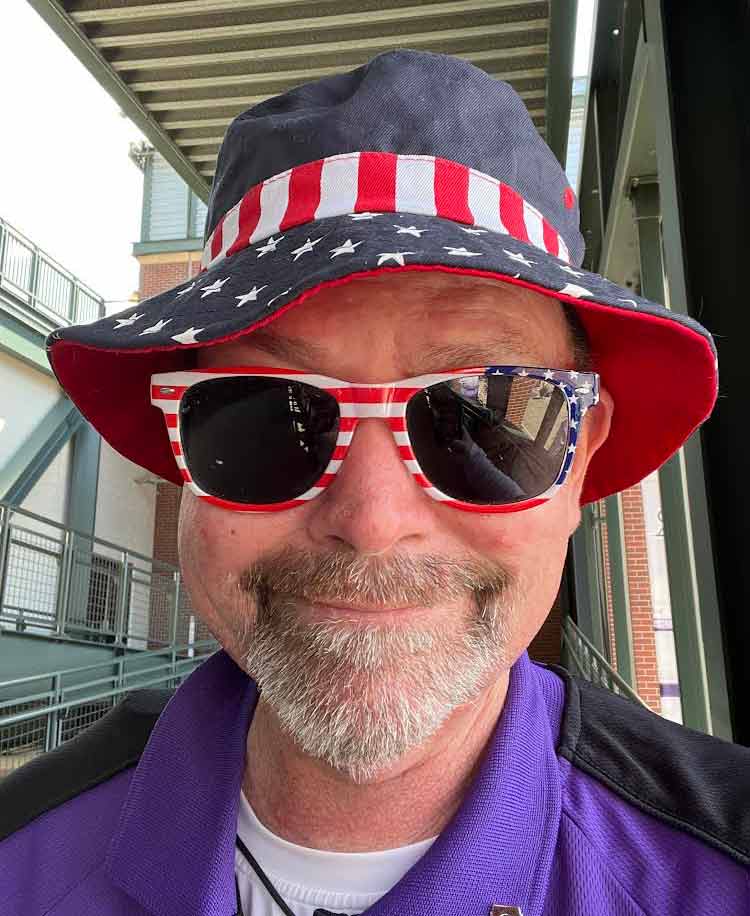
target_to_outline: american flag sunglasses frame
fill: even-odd
[[[237,512],[259,512],[280,511],[300,506],[319,495],[332,483],[346,455],[359,419],[378,418],[385,420],[392,432],[400,456],[416,482],[433,499],[464,511],[486,513],[507,513],[520,511],[540,505],[551,499],[564,484],[575,456],[579,425],[588,410],[599,402],[599,374],[534,367],[493,365],[461,368],[449,371],[423,375],[388,383],[362,384],[286,368],[264,367],[228,367],[159,373],[151,375],[151,403],[163,412],[174,457],[184,482],[197,497],[216,506]],[[406,411],[409,400],[424,389],[436,384],[472,375],[505,375],[545,381],[562,390],[568,409],[568,433],[566,451],[562,467],[555,482],[543,493],[528,500],[498,505],[464,502],[442,492],[426,477],[413,452],[406,423]],[[268,504],[239,503],[208,494],[194,482],[184,459],[179,416],[180,402],[188,389],[204,380],[245,375],[269,377],[304,383],[323,390],[335,398],[339,408],[339,429],[332,457],[318,480],[305,492],[287,501]]]

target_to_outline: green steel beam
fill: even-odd
[[[0,470],[0,500],[17,506],[21,504],[36,483],[66,443],[85,421],[82,415],[67,397],[63,396],[54,405],[4,466]]]
[[[210,189],[204,177],[199,174],[189,160],[176,145],[98,50],[90,43],[85,34],[57,0],[27,0],[30,4],[87,69],[188,185],[204,201],[208,199]]]
[[[94,536],[100,457],[101,437],[89,423],[84,422],[79,425],[74,437],[67,519],[67,525],[77,531]]]
[[[606,520],[608,539],[608,549],[615,634],[615,646],[617,662],[617,672],[633,690],[637,690],[634,659],[627,568],[625,554],[624,528],[620,492],[606,498]]]
[[[92,559],[95,544],[94,540],[101,440],[100,436],[90,424],[82,423],[73,437],[70,480],[67,504],[67,525],[76,531],[85,533],[86,538],[72,533],[75,562],[71,571],[69,598],[69,608],[85,608],[89,599]]]
[[[601,581],[601,573],[598,567],[599,559],[599,551],[597,545],[599,519],[595,506],[587,505],[582,508],[581,522],[571,539],[575,583],[576,603],[576,621],[578,626],[602,654],[609,655],[604,636],[603,621],[604,608],[602,603],[603,597],[600,587]]]
[[[10,315],[3,311],[3,300],[0,295],[0,349],[23,362],[36,370],[40,370],[50,376],[54,376],[44,348],[45,335],[35,331]]]
[[[644,294],[654,301],[664,303],[665,299],[664,292],[663,264],[661,248],[659,187],[656,178],[646,180],[635,178],[630,189],[630,196],[634,205],[635,220],[638,233],[642,291],[649,290]]]
[[[564,169],[566,164],[568,136],[572,95],[573,57],[577,16],[577,0],[550,0],[549,46],[547,77],[546,141]]]
[[[201,251],[203,246],[201,239],[195,238],[177,239],[158,241],[151,241],[135,243],[134,242],[132,252],[135,257],[143,255],[190,251]]]
[[[666,555],[683,720],[685,725],[732,741],[732,733],[714,561],[700,437],[694,434],[659,471]],[[680,210],[673,141],[670,96],[663,39],[660,0],[644,0],[644,20],[648,54],[647,90],[652,94],[659,180],[658,199],[653,184],[636,184],[631,191],[637,220],[642,276],[642,294],[656,301],[665,302],[664,277],[668,278],[670,307],[687,314],[687,295]]]

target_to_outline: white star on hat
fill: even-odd
[[[202,293],[201,298],[204,298],[212,293],[215,293],[221,291],[223,285],[228,282],[230,278],[226,278],[223,280],[217,280],[212,284],[208,286],[202,288],[203,292]]]
[[[466,233],[474,235],[484,234],[489,230],[483,229],[478,229],[463,227],[458,227]]]
[[[522,263],[527,266],[531,266],[536,262],[532,262],[526,259],[522,253],[516,253],[503,249],[506,255],[507,255],[513,260]]]
[[[544,378],[548,380],[552,379],[553,375],[552,371],[548,369],[547,369],[544,374]]]
[[[196,343],[195,335],[204,329],[191,327],[185,331],[171,337],[171,339],[183,344],[189,344]]]
[[[378,213],[366,212],[362,212],[360,213],[352,213],[348,214],[353,221],[366,220],[372,219],[383,214]]]
[[[577,380],[579,373],[576,371],[569,371],[568,376],[573,380]]]
[[[323,237],[321,237],[313,241],[311,241],[309,237],[304,244],[291,252],[295,256],[294,259],[295,263],[302,254],[312,251],[315,245],[321,241]]]
[[[257,258],[263,257],[267,252],[275,252],[279,242],[286,236],[282,235],[277,239],[272,236],[267,240],[265,244],[255,249],[258,253]]]
[[[256,301],[259,292],[266,288],[266,285],[259,287],[254,285],[253,289],[243,295],[234,297],[239,300],[237,307],[240,307],[250,301]]]
[[[575,445],[571,444],[568,448],[568,453],[571,454],[574,452],[575,452]]]
[[[159,319],[156,324],[142,331],[139,336],[142,336],[146,334],[150,334],[159,332],[163,327],[173,319],[171,318],[165,320]]]
[[[473,252],[469,251],[464,247],[448,247],[444,246],[444,250],[448,251],[450,255],[457,256],[461,256],[465,257],[478,256],[482,253],[478,252]]]
[[[585,275],[581,272],[573,270],[570,266],[566,265],[557,264],[558,268],[576,277],[581,277]]]
[[[393,260],[401,266],[405,266],[404,261],[404,257],[407,255],[412,255],[416,253],[414,252],[407,251],[405,252],[379,253],[378,258],[377,266],[381,266],[385,262],[389,260]]]
[[[414,236],[418,238],[424,233],[429,230],[424,229],[420,229],[414,226],[404,227],[400,227],[394,224],[394,226],[397,230],[397,234],[409,234]]]
[[[357,247],[362,244],[362,240],[356,243],[352,243],[351,239],[347,239],[343,244],[332,249],[330,249],[331,255],[331,259],[343,254],[349,254],[354,253]]]
[[[196,282],[194,281],[191,285],[183,289],[176,294],[179,296],[183,295],[189,292],[196,286]]]
[[[291,287],[290,287],[268,301],[265,308],[270,308],[273,303],[279,298],[285,295],[291,291]]]
[[[567,284],[560,290],[558,290],[559,293],[568,295],[579,298],[585,295],[593,295],[590,290],[574,284]]]
[[[119,329],[119,328],[132,325],[133,323],[143,317],[144,317],[145,313],[139,314],[135,314],[127,318],[122,318],[116,319],[117,323],[113,329]]]

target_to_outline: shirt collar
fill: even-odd
[[[182,916],[186,912],[228,916],[235,914],[234,851],[240,792],[245,763],[246,736],[258,695],[254,683],[222,649],[197,668],[173,695],[158,720],[136,768],[104,864],[113,882],[156,916]],[[525,916],[542,915],[560,820],[561,786],[555,750],[564,702],[564,684],[552,671],[531,662],[525,650],[511,669],[505,704],[489,747],[474,782],[457,814],[426,854],[391,891],[367,911],[370,916],[488,916],[492,903],[518,906]]]

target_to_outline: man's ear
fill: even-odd
[[[585,434],[586,466],[608,436],[615,407],[613,399],[607,389],[600,385],[600,392],[599,403],[588,411],[583,421],[583,430]]]
[[[592,457],[605,441],[608,436],[614,411],[614,402],[608,391],[600,383],[600,396],[598,404],[588,410],[583,420],[579,437],[574,461],[569,478],[565,486],[578,506],[586,472]]]

